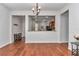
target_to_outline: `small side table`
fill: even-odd
[[[77,56],[79,56],[79,47],[78,49],[79,45],[79,42],[71,42],[72,48],[72,55]],[[73,45],[77,46],[76,47],[74,50]]]

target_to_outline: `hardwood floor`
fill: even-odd
[[[67,45],[68,44],[61,43],[63,44],[55,43],[30,43],[26,44],[23,42],[18,41],[18,42],[11,44],[8,45],[2,48],[0,48],[0,56],[70,56],[71,54],[72,53],[68,50]]]

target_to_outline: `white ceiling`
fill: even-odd
[[[3,3],[3,5],[4,5],[10,9],[16,11],[28,11],[32,10],[32,7],[36,4],[32,3]],[[66,5],[68,4],[64,3],[39,3],[39,6],[42,8],[40,9],[44,11],[48,10],[53,11],[51,10],[55,11],[58,10],[62,8]]]

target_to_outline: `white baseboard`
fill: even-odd
[[[68,43],[68,41],[59,41],[59,43]]]
[[[27,41],[24,43],[66,43],[68,42],[64,42],[56,41]]]
[[[0,48],[1,48],[11,43],[9,42],[6,43],[0,46]]]
[[[24,43],[55,43],[57,42],[47,41],[27,41]]]

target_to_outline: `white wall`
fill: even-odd
[[[27,34],[27,38],[26,43],[58,43],[58,38],[57,40],[58,36],[57,33],[52,31],[53,32],[49,31],[45,32],[47,31],[39,31],[37,32],[28,32]]]
[[[13,28],[12,26],[13,34],[22,33],[22,23],[20,22],[22,22],[20,18],[20,17],[15,16],[13,17],[12,18],[12,22]],[[13,25],[15,24],[19,24],[17,26]]]
[[[47,41],[46,42],[48,41],[51,42],[58,42],[59,41],[58,36],[58,22],[56,14],[57,14],[57,11],[40,11],[42,12],[38,15],[51,15],[49,16],[53,15],[51,16],[56,16],[56,24],[55,22],[56,27],[56,31],[55,32],[51,31],[53,32],[28,32],[28,27],[29,29],[28,24],[29,23],[28,20],[29,20],[28,17],[30,15],[34,15],[32,11],[12,11],[11,15],[25,15],[25,32],[26,36],[25,34],[27,44],[29,42],[37,42],[38,44],[39,41],[43,42]],[[39,39],[39,37],[40,37],[40,38]]]
[[[66,12],[65,12],[59,16],[61,16],[60,23],[61,21],[60,26],[60,41],[63,42],[68,42],[69,38],[69,16],[68,18],[69,15],[67,10]]]
[[[77,4],[71,4],[69,10],[70,10],[69,13],[70,13],[69,18],[69,42],[76,41],[76,38],[75,40],[73,36],[76,34],[79,34],[79,4],[75,3]],[[69,48],[71,48],[71,44],[69,44]]]
[[[10,26],[9,28],[10,24],[9,13],[10,11],[5,7],[0,4],[0,47],[6,46],[5,45],[10,43],[10,41],[9,37],[10,31],[9,32],[10,28]]]

